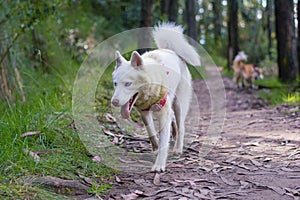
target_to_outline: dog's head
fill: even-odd
[[[261,79],[265,78],[264,77],[263,74],[263,70],[260,68],[259,68],[255,65],[252,67],[254,68],[255,78],[256,80]]]
[[[126,119],[130,117],[130,112],[133,106],[138,98],[139,94],[139,90],[144,83],[145,79],[144,74],[140,72],[143,71],[143,62],[142,58],[136,50],[132,53],[130,61],[128,61],[119,53],[121,52],[116,51],[116,64],[115,69],[112,75],[115,90],[111,101],[114,106],[121,106],[121,113],[122,117]]]

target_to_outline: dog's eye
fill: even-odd
[[[125,87],[128,87],[132,85],[132,82],[126,82],[125,85]]]
[[[116,81],[115,83],[114,81],[114,87],[118,86],[117,85]]]

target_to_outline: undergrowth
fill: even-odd
[[[71,108],[71,86],[65,86],[64,75],[58,73],[48,74],[34,74],[31,72],[23,72],[24,82],[24,87],[27,94],[27,100],[23,103],[17,100],[15,104],[3,101],[0,105],[0,112],[3,113],[0,118],[0,132],[1,136],[0,145],[0,177],[1,181],[0,194],[1,198],[14,199],[24,199],[34,196],[38,199],[60,198],[57,194],[49,192],[26,181],[26,177],[39,176],[53,176],[65,179],[72,179],[76,180],[80,179],[79,175],[88,177],[93,179],[95,184],[91,186],[99,189],[90,192],[99,192],[102,188],[104,189],[108,187],[104,180],[108,180],[111,176],[113,171],[96,162],[92,161],[92,156],[86,149],[75,130],[72,123]],[[40,152],[39,159],[35,159],[34,156],[30,156],[28,152]],[[21,134],[35,131],[39,134],[22,137]],[[71,70],[73,78],[76,71],[76,67]]]
[[[267,78],[263,80],[259,80],[255,82],[258,86],[259,85],[263,86],[269,89],[265,90],[261,90],[259,93],[259,97],[272,106],[283,104],[291,105],[293,106],[300,105],[300,90],[298,86],[297,88],[297,83],[291,84],[292,83],[286,84],[281,82],[276,78]]]
[[[68,199],[67,194],[57,194],[51,189],[47,189],[37,184],[33,184],[32,180],[37,177],[50,176],[81,181],[83,177],[88,177],[91,181],[89,194],[99,194],[106,190],[110,187],[107,183],[112,177],[114,171],[104,166],[101,162],[97,163],[92,160],[93,156],[89,153],[79,137],[73,124],[71,103],[73,84],[82,59],[78,59],[74,56],[76,51],[68,49],[61,45],[65,38],[55,37],[62,34],[61,30],[71,28],[80,22],[78,19],[74,25],[69,21],[74,15],[68,15],[66,10],[64,20],[69,22],[69,28],[59,24],[55,18],[48,19],[40,23],[36,31],[45,42],[47,48],[38,50],[41,57],[48,56],[40,63],[25,58],[25,55],[20,55],[22,61],[18,67],[21,75],[26,101],[23,102],[16,93],[15,102],[11,102],[7,99],[0,100],[0,183],[0,199]],[[91,30],[92,24],[81,23],[83,27],[78,27],[82,32],[86,33]],[[84,16],[83,21],[89,19],[85,12],[90,13],[83,9],[77,12],[75,16]],[[18,43],[19,46],[26,45],[28,39],[25,35]],[[37,134],[22,137],[22,133],[35,132]],[[42,66],[46,66],[50,70],[46,72]],[[69,11],[75,13],[75,8],[74,11]]]

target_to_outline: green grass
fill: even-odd
[[[256,84],[265,86],[271,89],[265,90],[261,90],[259,93],[259,97],[269,104],[274,106],[275,105],[283,104],[284,103],[290,105],[300,105],[300,101],[299,86],[297,91],[296,87],[296,83],[292,84],[286,84],[282,83],[276,78],[266,78],[263,80],[259,80],[254,83]]]
[[[92,181],[91,189],[88,192],[92,194],[101,194],[109,188],[108,182],[113,176],[115,172],[101,164],[92,161],[92,156],[86,149],[72,125],[73,121],[71,113],[72,109],[71,105],[73,84],[80,64],[71,56],[77,52],[68,52],[65,47],[59,45],[64,42],[58,38],[63,28],[67,29],[77,27],[70,22],[73,15],[68,16],[66,11],[64,20],[68,21],[68,27],[63,25],[58,25],[55,18],[51,18],[40,24],[38,32],[44,37],[47,47],[45,48],[47,52],[41,52],[48,56],[45,64],[50,67],[50,72],[46,73],[43,70],[40,63],[34,64],[25,59],[19,68],[23,81],[24,90],[26,95],[26,101],[22,102],[17,99],[15,102],[9,102],[4,99],[0,101],[0,184],[0,199],[69,199],[61,194],[57,194],[52,190],[33,184],[29,180],[30,177],[38,177],[47,175],[66,179],[81,180],[80,176],[89,177]],[[85,23],[80,23],[79,29],[86,35],[90,31],[93,24],[91,19],[89,24]],[[23,150],[34,152],[41,151],[47,151],[49,152],[39,154],[40,159],[36,160]],[[30,131],[39,131],[40,133],[36,135],[21,137],[21,134]],[[19,42],[20,46],[26,46],[29,40],[30,43],[30,35],[28,38],[24,37]],[[80,16],[84,15],[86,17],[80,19],[84,21],[88,21],[88,16],[83,9],[75,15]]]
[[[80,179],[78,174],[91,178],[95,184],[92,186],[98,189],[91,190],[92,193],[98,193],[108,187],[104,179],[108,180],[113,173],[113,171],[93,161],[90,154],[80,140],[79,136],[72,127],[71,104],[71,86],[67,86],[63,75],[56,73],[50,75],[36,74],[27,72],[23,74],[25,91],[28,95],[25,103],[16,100],[16,103],[2,102],[0,105],[0,112],[3,113],[0,118],[0,181],[1,179],[0,195],[1,199],[22,199],[36,195],[35,199],[53,199],[56,195],[58,199],[63,197],[52,192],[23,181],[26,177],[48,175],[68,179]],[[24,153],[24,149],[34,152],[45,150],[51,150],[51,152],[39,154],[41,160],[37,161],[27,154],[29,153]],[[25,137],[21,137],[21,134],[30,131],[40,131],[40,134]],[[74,69],[73,78],[76,71]]]
[[[283,97],[283,101],[291,105],[300,105],[300,93],[298,92],[294,92],[296,93],[290,93]]]

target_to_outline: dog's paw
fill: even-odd
[[[183,153],[183,149],[179,148],[174,148],[173,151],[174,154],[177,155],[181,155]]]
[[[151,170],[153,172],[164,172],[165,170],[165,165],[163,164],[154,164]]]
[[[154,112],[157,112],[161,110],[162,108],[163,107],[159,104],[155,104],[151,106],[150,110]]]
[[[179,155],[183,153],[183,145],[180,145],[180,144],[177,140],[173,148],[173,153],[177,155]]]

